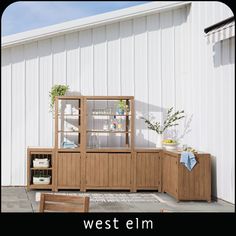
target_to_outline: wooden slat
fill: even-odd
[[[65,195],[49,194],[41,194],[41,196],[43,196],[45,201],[48,202],[52,201],[53,202],[57,202],[70,203],[74,203],[83,204],[84,202],[84,197],[80,196]]]
[[[58,186],[71,187],[71,188],[76,187],[76,188],[80,187],[81,183],[80,172],[81,172],[80,167],[80,153],[58,153],[58,173],[57,177],[58,181]]]
[[[89,197],[85,196],[86,197],[78,196],[59,195],[49,194],[41,194],[40,205],[40,212],[50,211],[65,212],[88,212],[89,210]]]
[[[126,187],[130,187],[131,185],[131,154],[127,153],[109,153],[109,186],[112,187],[121,187],[119,188]]]
[[[73,205],[65,204],[59,204],[45,203],[44,211],[52,211],[56,212],[54,211],[63,212],[83,212],[83,206],[78,206],[74,204]]]
[[[45,204],[45,196],[43,193],[41,196],[40,202],[40,206],[39,211],[42,212],[43,212]]]
[[[104,186],[104,187],[108,186],[108,154],[106,153],[87,153],[86,156],[86,185],[87,187],[94,186]]]
[[[143,153],[137,153],[136,175],[136,187],[139,189],[143,189],[147,188],[152,189],[157,189],[159,185],[159,153],[151,153],[149,152],[145,153],[141,152]]]

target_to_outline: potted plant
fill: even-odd
[[[162,126],[160,122],[159,122],[148,120],[147,118],[143,117],[140,118],[143,119],[144,119],[145,123],[146,123],[148,128],[155,131],[158,134],[157,139],[156,147],[162,147],[162,144],[163,134],[166,129],[178,125],[177,121],[183,118],[184,118],[184,110],[180,111],[177,111],[173,113],[173,107],[171,107],[167,112],[167,116]]]
[[[50,108],[52,112],[53,110],[55,101],[55,97],[58,96],[64,96],[69,89],[69,86],[67,85],[61,85],[55,84],[57,85],[52,86],[51,91],[49,93],[50,99],[51,97]]]
[[[116,113],[119,115],[124,115],[124,113],[129,111],[129,107],[126,103],[125,100],[119,100],[119,101],[117,105]]]

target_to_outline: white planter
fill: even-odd
[[[43,159],[37,159],[37,158],[33,160],[33,167],[38,168],[48,168],[49,166],[49,159],[45,158]]]
[[[44,185],[50,184],[50,182],[51,176],[47,177],[33,177],[33,184],[46,184]]]
[[[163,134],[157,134],[157,138],[156,147],[158,148],[162,148]]]

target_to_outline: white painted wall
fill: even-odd
[[[67,34],[22,45],[2,49],[2,185],[26,185],[26,146],[53,146],[53,121],[52,116],[49,112],[49,101],[48,92],[53,84],[64,83],[68,84],[72,91],[78,91],[85,95],[134,95],[136,100],[135,106],[137,115],[135,123],[136,133],[135,140],[136,146],[155,146],[156,136],[154,132],[147,130],[142,120],[138,119],[139,114],[153,116],[157,119],[162,119],[165,112],[170,106],[185,110],[187,117],[172,135],[179,137],[182,142],[201,150],[212,154],[213,180],[213,194],[230,202],[234,202],[235,185],[234,180],[235,173],[234,166],[235,151],[234,146],[234,92],[234,50],[235,44],[234,37],[214,45],[208,45],[205,39],[204,28],[232,15],[231,9],[219,2],[192,2],[191,6],[185,6],[174,10],[153,14]]]

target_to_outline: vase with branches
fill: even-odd
[[[144,117],[141,117],[141,119],[143,119],[147,125],[148,129],[150,129],[154,131],[158,134],[158,139],[157,146],[160,147],[161,147],[162,136],[165,130],[171,127],[179,125],[178,121],[183,118],[185,117],[184,112],[184,110],[173,112],[173,107],[170,107],[167,112],[167,116],[162,125],[161,122],[157,121],[150,120]]]

